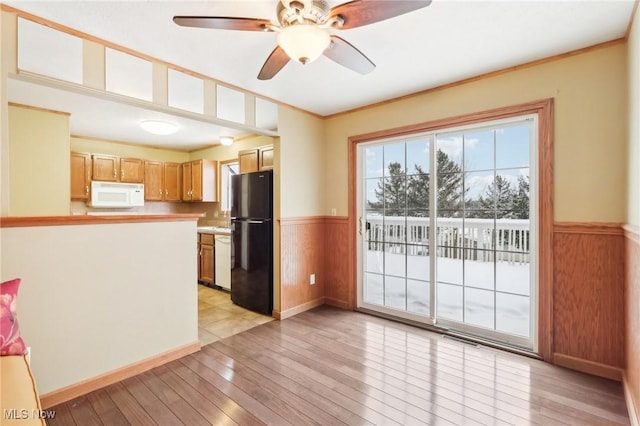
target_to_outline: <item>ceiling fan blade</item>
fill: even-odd
[[[278,45],[272,52],[267,59],[264,64],[258,76],[258,80],[268,80],[272,78],[288,63],[290,59],[283,49]]]
[[[333,7],[328,15],[331,17],[338,16],[342,18],[344,22],[340,29],[346,29],[358,27],[381,21],[398,16],[429,6],[433,0],[356,0]]]
[[[367,74],[375,69],[375,64],[360,51],[355,47],[345,40],[332,34],[330,47],[323,52],[324,55],[335,62],[361,74]]]
[[[173,21],[178,25],[186,27],[190,27],[216,29],[231,30],[254,31],[271,31],[270,27],[273,25],[270,20],[250,18],[226,17],[187,16],[174,16]]]

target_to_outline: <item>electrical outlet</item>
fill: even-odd
[[[336,208],[332,208],[331,210],[331,214],[332,216],[336,216],[337,212]]]
[[[315,274],[310,274],[310,285],[315,285]]]

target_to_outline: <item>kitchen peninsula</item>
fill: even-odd
[[[18,315],[22,336],[31,350],[31,363],[43,404],[50,406],[61,401],[195,351],[199,350],[197,316],[197,269],[193,254],[197,235],[197,214],[137,215],[14,217],[0,218],[1,262],[4,277],[22,278],[18,301]]]

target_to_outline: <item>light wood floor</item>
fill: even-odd
[[[336,425],[344,424],[409,425],[431,424],[596,425],[629,424],[620,383],[597,378],[501,351],[468,345],[434,333],[363,314],[321,307],[283,321],[272,321],[205,346],[199,352],[53,408],[58,412],[53,425],[131,424],[190,425],[301,425],[305,424]]]
[[[273,320],[273,318],[240,307],[232,303],[228,292],[201,285],[198,285],[198,307],[199,339],[202,345],[206,345],[211,343]]]

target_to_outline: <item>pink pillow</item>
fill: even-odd
[[[21,281],[20,278],[4,282],[0,284],[0,356],[11,355],[22,355],[26,353],[26,348],[24,342],[20,336],[16,307],[18,289]]]

